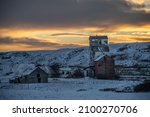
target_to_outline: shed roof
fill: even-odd
[[[50,71],[48,67],[44,66],[42,66],[38,67],[40,66],[36,67],[33,71],[29,72],[31,73],[37,69],[41,69],[42,70],[46,73],[49,74]]]
[[[41,69],[48,74],[50,74],[50,69],[46,66],[37,66],[39,67],[35,67],[31,69],[26,69],[26,71],[25,71],[21,74],[20,75],[22,76],[31,74],[32,72],[39,68]]]

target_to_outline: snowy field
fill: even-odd
[[[108,99],[113,100],[139,100],[150,99],[150,92],[146,93],[139,93],[129,92],[131,93],[120,92],[122,90],[126,88],[130,90],[132,90],[133,86],[138,84],[142,82],[141,81],[137,81],[117,80],[99,80],[87,78],[83,79],[66,79],[60,78],[62,79],[49,79],[49,83],[33,84],[17,84],[1,83],[0,86],[0,100],[5,99],[3,100],[9,99],[18,100],[22,99],[29,100],[27,99],[35,100],[39,99],[50,100],[98,100]],[[119,92],[112,91],[104,91],[102,90],[107,89],[110,88],[115,89]]]

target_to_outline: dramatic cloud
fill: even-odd
[[[150,32],[150,0],[0,0],[0,42],[1,50],[20,50],[20,48],[29,50],[32,49],[55,49],[67,47],[77,47],[81,45],[88,46],[88,35],[108,35],[110,43],[118,43],[141,42],[150,42],[149,38]]]
[[[130,6],[130,10],[138,12],[141,12],[150,13],[150,0],[126,0],[128,6]]]
[[[38,40],[40,39],[26,38],[14,38],[6,37],[2,38],[1,36],[0,41],[0,46],[9,45],[18,45],[18,49],[20,45],[20,47],[23,45],[27,47],[33,49],[31,48],[36,48],[51,49],[61,48],[74,47],[81,47],[81,45],[73,44],[62,44],[50,42],[44,41]]]
[[[134,2],[137,0],[131,0],[131,2],[128,1],[130,0],[0,0],[0,27],[23,27],[21,28],[28,27],[40,27],[38,28],[44,27],[59,28],[66,27],[70,27],[74,28],[79,27],[111,27],[115,25],[125,24],[138,25],[143,24],[150,23],[150,14],[146,14],[143,12],[139,12],[135,13],[127,12],[125,12],[131,8],[128,6],[138,6],[142,7],[146,6],[142,3]]]
[[[144,2],[146,1],[142,0],[126,0],[126,2],[130,5],[132,5],[138,7],[143,7],[144,6]]]
[[[150,31],[145,32],[147,31],[125,31],[123,32],[119,32],[115,35],[125,35],[136,36],[140,36],[138,37],[142,36],[149,37],[149,41],[150,39]]]
[[[49,35],[52,36],[71,36],[69,35],[74,36],[89,36],[87,34],[83,34],[75,33],[56,33]]]
[[[150,43],[150,38],[144,37],[139,37],[135,38],[131,38],[135,41],[137,41],[140,42],[138,41],[144,42],[148,42],[149,41]]]

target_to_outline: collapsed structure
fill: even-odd
[[[115,72],[114,61],[112,57],[111,57],[109,53],[108,38],[107,36],[90,36],[89,39],[89,44],[90,60],[90,76],[95,78],[104,79],[114,79],[115,77]]]

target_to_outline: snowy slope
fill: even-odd
[[[131,66],[137,65],[145,67],[145,66],[150,67],[150,43],[133,43],[131,44],[118,44],[110,45],[110,53],[111,53],[113,57],[114,55],[116,65],[120,65]]]
[[[50,65],[54,63],[58,63],[63,66],[67,66],[74,65],[78,66],[78,65],[87,67],[89,63],[89,56],[88,47],[83,47],[85,48],[62,49],[53,51],[38,51],[18,52],[1,52],[0,55],[0,77],[1,81],[3,80],[7,80],[8,82],[8,79],[14,77],[29,73],[34,69],[36,65],[41,64],[39,65],[44,65],[45,67],[49,67]],[[140,65],[141,66],[149,66],[150,68],[150,43],[135,43],[131,44],[116,44],[110,45],[110,54],[114,57],[116,66],[117,65],[130,66]]]

